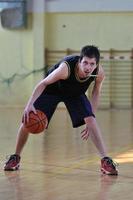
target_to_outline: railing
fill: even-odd
[[[107,51],[101,51],[101,57],[100,61],[104,68],[106,77],[103,86],[100,103],[100,107],[103,108],[133,108],[133,49],[129,50],[117,50],[111,49]],[[74,54],[79,54],[79,51],[76,51],[71,49],[67,49],[63,51],[55,50],[57,51],[55,51],[47,49],[45,51],[45,60],[46,64],[44,64],[48,67],[53,65],[65,56],[67,55]],[[90,94],[90,89],[88,92],[89,96]]]

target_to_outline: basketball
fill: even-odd
[[[31,112],[30,112],[29,116],[29,120],[25,125],[26,129],[27,128],[30,133],[35,134],[41,133],[45,129],[47,128],[48,122],[46,115],[41,111],[40,110],[36,110],[37,113]]]

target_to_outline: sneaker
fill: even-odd
[[[117,164],[118,163],[116,163],[109,157],[104,157],[101,161],[101,171],[103,174],[112,175],[118,175]]]
[[[14,154],[10,156],[6,162],[4,166],[4,170],[7,171],[14,171],[19,169],[20,163],[19,165],[20,161],[20,156],[15,154]]]

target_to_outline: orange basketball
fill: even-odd
[[[29,120],[25,125],[25,126],[28,130],[30,133],[35,134],[41,133],[45,129],[47,128],[48,122],[46,115],[41,111],[40,110],[36,110],[37,113],[35,114],[34,112],[30,112],[29,116]]]

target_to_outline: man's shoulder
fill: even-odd
[[[77,55],[67,55],[69,56],[65,56],[63,59],[63,61],[70,62],[68,61],[73,62],[71,61],[76,62],[79,60],[79,56]]]

